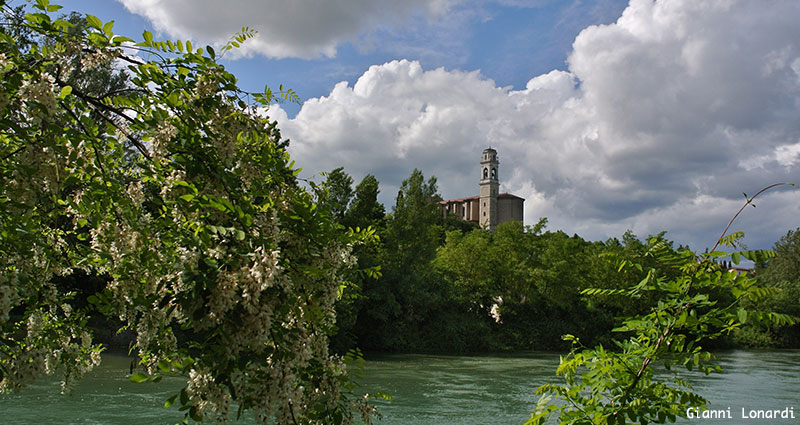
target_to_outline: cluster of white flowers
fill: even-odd
[[[246,394],[254,402],[251,409],[260,423],[280,423],[285,424],[296,423],[294,411],[295,407],[304,405],[303,387],[297,385],[297,377],[291,369],[289,364],[281,362],[271,362],[267,365],[255,365],[251,364],[246,368],[233,374],[232,379],[234,389],[237,394]],[[274,422],[270,419],[274,417]]]
[[[246,257],[251,260],[234,271],[221,270],[218,274],[216,286],[207,303],[209,314],[205,321],[201,321],[201,328],[224,326],[231,343],[227,347],[232,354],[237,354],[243,349],[251,347],[267,347],[271,342],[270,330],[272,325],[273,311],[279,299],[264,292],[275,285],[284,288],[289,287],[289,281],[279,264],[280,252],[260,247]],[[224,320],[236,305],[243,307],[244,313],[233,322]]]
[[[4,77],[5,73],[9,70],[12,64],[8,59],[5,53],[0,53],[0,78]],[[9,103],[10,102],[10,98],[4,90],[0,95],[0,111],[4,110]]]
[[[11,63],[7,57],[5,53],[0,52],[0,75],[3,75],[6,71],[11,65]]]
[[[5,367],[7,371],[0,383],[0,393],[12,392],[19,391],[24,385],[45,374],[45,361],[49,354],[47,348],[36,348],[32,347],[24,351],[18,352],[10,359]]]
[[[58,107],[56,96],[56,91],[55,80],[49,73],[42,73],[36,82],[29,79],[25,80],[19,90],[18,94],[23,103],[23,109],[33,120],[34,124],[37,124],[47,116],[55,113]],[[30,108],[27,104],[32,102],[41,105],[45,109],[44,113],[40,108]]]
[[[160,196],[164,197],[174,189],[176,182],[181,181],[185,181],[186,175],[184,171],[179,169],[174,169],[166,177],[163,183],[160,192]],[[177,211],[173,211],[172,218],[180,222],[179,218],[184,215]]]
[[[57,157],[51,148],[34,144],[28,144],[18,151],[11,160],[21,164],[26,164],[29,170],[36,170],[32,173],[19,168],[13,168],[9,179],[4,181],[5,185],[2,189],[6,197],[24,205],[32,206],[43,196],[49,197],[52,190],[57,188],[58,174],[64,170],[54,163]]]
[[[134,320],[136,321],[137,346],[143,349],[148,349],[154,347],[162,348],[168,351],[170,349],[174,351],[176,342],[174,336],[168,332],[163,332],[168,326],[170,321],[165,310],[153,306],[149,308],[137,306],[138,318]],[[153,371],[159,359],[153,358],[151,364],[146,365],[149,370]]]
[[[492,305],[490,309],[489,315],[494,319],[496,323],[502,323],[502,316],[501,318],[500,308],[503,303],[503,297],[497,296],[494,301],[496,301]]]
[[[131,200],[135,208],[141,206],[144,201],[144,196],[142,182],[138,180],[128,185],[126,192],[127,195]]]
[[[212,70],[201,76],[196,80],[195,87],[195,92],[198,97],[202,99],[210,96],[216,94],[219,89],[219,85],[217,71]]]
[[[231,395],[227,388],[216,383],[213,376],[207,370],[200,370],[192,369],[189,373],[189,378],[186,390],[192,403],[196,406],[200,414],[205,418],[214,418],[221,422],[226,422],[231,404]]]
[[[61,383],[61,389],[62,393],[66,393],[70,390],[73,383],[82,377],[96,366],[100,364],[100,354],[99,350],[92,350],[91,345],[91,335],[85,330],[80,330],[72,328],[69,335],[62,336],[60,346],[51,352],[45,360],[46,373],[51,374],[55,372],[56,368],[60,365],[64,370],[64,377]],[[82,352],[91,350],[91,354],[87,357],[82,354]]]
[[[72,382],[81,377],[100,362],[99,350],[92,349],[91,337],[87,331],[73,326],[63,326],[64,321],[68,321],[71,310],[67,303],[60,307],[52,306],[46,309],[36,309],[31,312],[24,326],[25,336],[18,345],[6,346],[6,354],[13,353],[4,366],[8,372],[0,382],[0,393],[18,390],[40,376],[53,374],[59,369],[63,369],[62,392],[68,391]],[[83,355],[84,352],[92,352],[88,357]]]
[[[178,129],[169,120],[165,120],[158,126],[155,133],[152,137],[152,154],[155,159],[162,159],[167,152],[167,147],[171,139],[178,134]]]
[[[118,57],[120,53],[118,49],[96,49],[90,53],[86,54],[81,57],[81,71],[84,72],[90,71],[100,66],[105,66]]]

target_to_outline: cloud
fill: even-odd
[[[207,0],[118,0],[131,12],[145,17],[151,21],[156,29],[171,36],[211,44],[222,44],[245,25],[258,31],[256,38],[249,41],[237,53],[243,55],[259,54],[276,58],[292,57],[311,58],[322,56],[335,57],[338,44],[354,39],[359,34],[405,22],[412,16],[421,15],[441,18],[455,1],[443,0],[408,0],[399,2],[391,0],[266,0],[239,2],[232,6],[230,2]]]
[[[502,189],[526,198],[526,221],[532,225],[541,215],[549,217],[550,227],[595,240],[620,235],[628,228],[642,236],[665,230],[680,243],[708,247],[743,201],[742,192],[752,193],[775,181],[800,181],[800,25],[800,9],[795,1],[775,1],[768,7],[750,1],[698,2],[691,0],[654,1],[633,0],[615,24],[588,27],[575,39],[566,70],[532,77],[524,90],[503,89],[477,72],[422,68],[418,62],[401,60],[370,67],[353,86],[341,81],[327,96],[308,100],[292,120],[277,106],[272,112],[286,135],[292,139],[291,154],[311,173],[342,166],[357,179],[370,172],[382,182],[383,200],[390,207],[399,184],[415,167],[438,177],[440,191],[446,199],[477,194],[479,152],[490,144],[499,152]],[[789,229],[799,226],[800,192],[779,191],[762,196],[761,207],[740,222],[751,246],[767,247]]]

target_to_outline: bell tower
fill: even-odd
[[[480,190],[479,221],[481,228],[494,231],[498,223],[498,210],[497,201],[499,190],[499,182],[498,171],[499,163],[496,150],[490,148],[483,150],[480,164],[481,169]]]

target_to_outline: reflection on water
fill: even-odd
[[[365,375],[359,380],[361,392],[381,391],[392,395],[394,401],[378,403],[383,416],[378,425],[489,425],[521,424],[527,419],[538,398],[533,392],[536,387],[547,382],[559,382],[553,375],[558,363],[558,354],[537,354],[505,356],[454,356],[398,355],[372,356],[366,363]],[[181,387],[182,378],[168,378],[158,384],[146,383],[135,384],[127,381],[129,360],[122,356],[106,355],[101,366],[77,384],[69,397],[58,394],[59,387],[56,381],[42,381],[16,394],[0,396],[0,423],[13,425],[42,423],[75,424],[174,424],[184,417],[175,406],[165,410],[162,403]],[[795,416],[800,416],[800,351],[733,351],[720,354],[720,361],[726,372],[709,376],[689,374],[697,392],[709,398],[713,409],[731,409],[733,419],[681,420],[682,424],[735,425],[799,424],[800,419],[777,420],[741,419],[741,409],[782,409],[794,406]],[[253,424],[250,419],[231,422],[237,424]]]

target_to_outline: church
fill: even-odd
[[[499,162],[496,150],[489,147],[483,151],[480,162],[480,172],[479,195],[469,197],[439,201],[443,215],[452,214],[462,220],[474,222],[484,229],[494,231],[497,226],[508,221],[523,221],[524,198],[508,193],[499,193]]]

